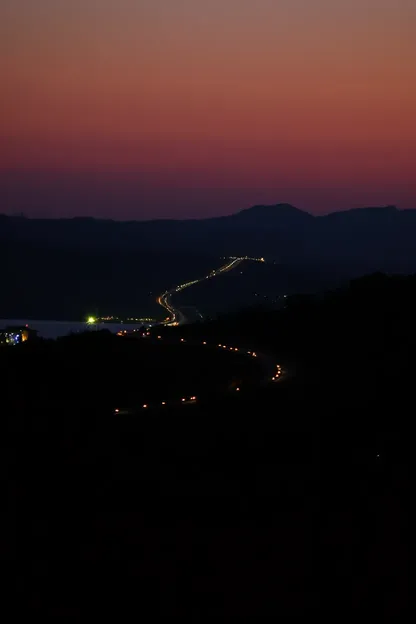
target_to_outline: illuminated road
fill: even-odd
[[[241,356],[258,358],[263,368],[264,376],[260,382],[260,386],[274,384],[281,381],[285,377],[285,372],[280,364],[276,363],[275,359],[272,355],[249,350],[245,348],[233,346],[221,343],[217,344],[210,344],[206,341],[189,342],[184,338],[180,338],[179,343],[186,345],[203,346],[208,349],[212,348],[223,350],[226,352],[238,352]],[[118,416],[129,415],[144,411],[166,409],[169,407],[195,405],[199,402],[200,398],[196,395],[186,395],[164,400],[145,402],[135,407],[116,407],[113,411],[113,415]],[[234,394],[242,394],[244,390],[244,381],[237,381],[228,385],[228,392]],[[164,340],[161,334],[155,340]],[[142,338],[150,336],[150,332],[147,332]],[[119,334],[122,335],[127,335],[127,330]]]
[[[161,294],[157,299],[158,304],[162,306],[167,311],[169,316],[165,323],[169,325],[181,325],[186,324],[187,320],[183,313],[177,308],[175,308],[172,302],[172,295],[201,282],[205,280],[211,279],[234,269],[244,261],[249,260],[249,261],[264,262],[264,258],[253,258],[246,256],[242,257],[230,257],[227,263],[216,269],[202,278],[183,283]]]

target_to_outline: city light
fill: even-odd
[[[91,316],[89,316],[87,320],[87,323],[90,324],[95,324],[96,322],[96,321],[95,317]]]

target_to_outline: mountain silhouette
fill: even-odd
[[[231,215],[208,219],[133,221],[120,221],[89,218],[55,219],[33,219],[0,215],[0,263],[4,267],[0,305],[0,318],[32,318],[81,319],[92,310],[124,316],[138,312],[141,317],[161,314],[154,295],[183,281],[197,279],[222,263],[221,256],[238,256],[265,257],[266,263],[247,265],[243,275],[230,273],[229,277],[188,293],[192,305],[201,302],[209,313],[256,303],[260,300],[252,293],[261,292],[265,302],[287,293],[312,292],[336,287],[350,279],[377,272],[404,274],[416,273],[416,210],[401,211],[393,206],[355,209],[317,217],[288,204],[278,204],[270,206],[255,206]]]
[[[315,218],[308,213],[298,209],[290,204],[278,204],[274,205],[257,205],[227,217],[237,223],[263,228],[268,227],[281,227],[285,228],[302,224],[309,223]]]
[[[408,273],[416,272],[416,210],[399,210],[394,206],[358,208],[317,217],[286,203],[271,205],[258,205],[227,216],[205,219],[134,221],[119,221],[88,218],[58,219],[33,219],[0,215],[0,241],[9,245],[20,243],[68,249],[83,249],[92,253],[95,248],[108,252],[123,251],[185,253],[217,255],[240,255],[261,256],[282,264],[326,270],[339,270],[343,275],[354,276],[373,271]]]

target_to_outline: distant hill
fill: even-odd
[[[315,219],[312,215],[304,211],[302,211],[289,204],[280,204],[276,205],[258,205],[241,211],[224,219],[232,220],[234,224],[251,226],[264,228],[273,227],[285,228],[301,226],[305,224],[309,224]]]
[[[121,221],[86,218],[58,219],[33,219],[0,215],[0,260],[4,269],[0,315],[24,315],[43,316],[50,310],[47,318],[67,317],[69,321],[96,307],[108,314],[116,310],[123,313],[155,314],[154,293],[184,280],[197,278],[221,263],[220,257],[235,255],[261,256],[278,267],[270,272],[260,269],[249,273],[239,287],[242,302],[248,291],[252,296],[258,282],[260,291],[269,297],[276,297],[283,293],[318,289],[351,278],[379,271],[389,273],[416,273],[416,210],[402,211],[393,206],[355,209],[317,217],[288,204],[254,206],[228,216],[204,219],[136,221]],[[236,276],[230,274],[226,281],[216,283],[213,287],[210,306],[216,306],[217,297],[233,297]],[[186,294],[187,303],[192,304],[195,291],[188,290]],[[71,318],[65,312],[71,309]],[[239,296],[233,303],[240,303]]]
[[[0,215],[0,241],[31,243],[63,248],[142,251],[187,252],[215,255],[260,255],[284,264],[305,265],[317,267],[334,266],[355,275],[375,270],[391,272],[416,272],[416,210],[401,211],[393,206],[357,209],[316,217],[287,204],[277,204],[272,206],[256,206],[225,217],[187,220],[119,221],[86,218],[60,219],[32,219]]]

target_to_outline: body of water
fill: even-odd
[[[29,328],[37,330],[40,337],[53,339],[73,333],[82,332],[87,330],[92,331],[99,329],[107,329],[114,333],[116,333],[122,329],[128,330],[141,327],[149,324],[143,323],[136,324],[120,323],[99,323],[96,325],[89,325],[84,322],[54,321],[19,319],[0,319],[0,330],[9,326],[21,326],[28,325]]]

